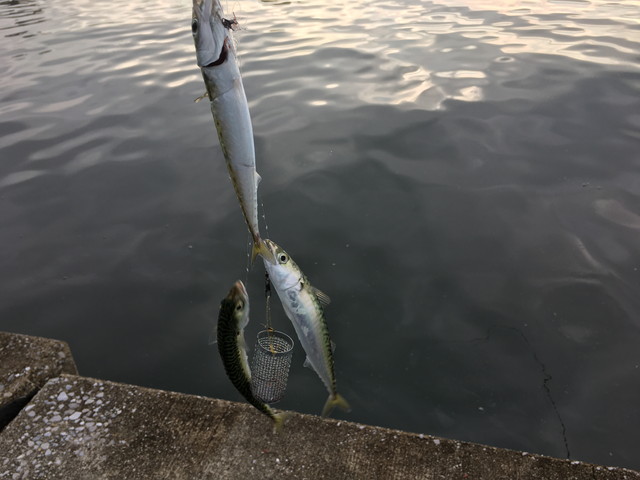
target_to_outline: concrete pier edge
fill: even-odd
[[[0,399],[8,392],[28,392],[16,416],[0,433],[0,479],[237,479],[264,478],[327,479],[558,479],[640,479],[640,472],[617,467],[607,467],[447,439],[291,412],[283,431],[274,435],[270,420],[247,404],[159,390],[78,376],[68,346],[63,342],[0,332]],[[19,353],[23,358],[6,358]]]
[[[31,336],[0,332],[0,431],[16,415],[48,380],[65,373],[70,374],[77,374],[77,369],[68,345],[61,341]]]

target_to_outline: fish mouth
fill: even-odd
[[[248,295],[248,294],[244,285],[242,281],[241,280],[237,280],[234,285],[232,291],[236,294],[238,294],[247,299]]]
[[[262,242],[270,249],[268,250],[274,251],[275,249],[275,243],[271,240],[267,238],[263,239],[262,238]]]
[[[222,49],[220,55],[217,60],[214,61],[204,66],[206,68],[218,66],[224,63],[226,60],[228,56],[228,51],[226,39],[223,44]]]
[[[266,259],[272,263],[276,264],[275,259],[275,255],[276,249],[277,247],[275,243],[269,239],[261,239],[261,241],[266,248],[268,252],[272,255],[272,259]],[[275,261],[270,261],[273,259]]]
[[[275,258],[275,244],[271,240],[267,239],[262,239],[258,237],[258,241],[261,246],[259,252],[263,259],[268,262],[272,264],[276,264],[277,262]]]

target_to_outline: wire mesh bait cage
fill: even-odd
[[[263,330],[258,333],[256,345],[252,359],[252,375],[251,388],[254,396],[267,404],[276,403],[282,399],[286,390],[293,351],[294,343],[290,336],[275,330]]]

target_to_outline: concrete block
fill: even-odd
[[[274,434],[270,420],[246,404],[156,390],[80,377],[64,375],[49,381],[0,436],[0,479],[173,479],[401,479],[582,480],[640,480],[640,472],[557,459],[423,435],[300,414],[292,413],[281,432]]]
[[[78,374],[71,352],[67,344],[61,341],[31,336],[0,332],[0,431],[6,426],[49,379],[58,376],[63,373],[72,374]]]

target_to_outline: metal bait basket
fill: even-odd
[[[263,330],[258,333],[256,345],[252,359],[251,370],[252,374],[251,389],[254,396],[265,403],[270,404],[280,401],[283,397],[286,390],[293,351],[294,343],[291,337],[282,332],[274,330]]]

